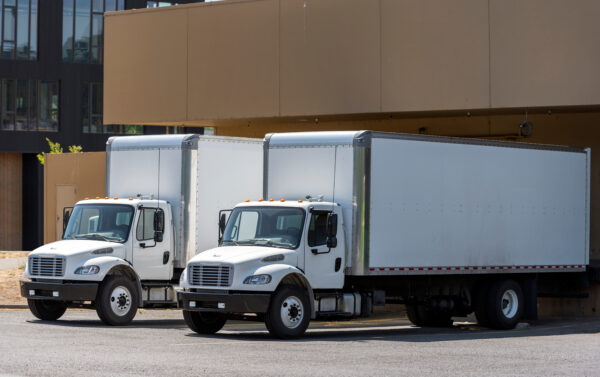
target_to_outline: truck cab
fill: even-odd
[[[33,313],[41,319],[52,320],[61,316],[68,307],[94,307],[104,322],[115,325],[129,323],[138,308],[156,301],[172,302],[175,293],[173,289],[162,284],[164,293],[160,300],[153,300],[149,293],[153,281],[169,281],[174,277],[173,261],[174,243],[171,206],[167,201],[147,198],[106,198],[79,201],[65,220],[65,230],[62,240],[44,245],[30,253],[23,277],[31,281],[21,281],[21,294],[26,297]]]
[[[228,318],[235,318],[251,312],[264,319],[268,329],[278,337],[294,337],[304,332],[311,317],[315,317],[318,311],[341,313],[344,309],[336,306],[337,300],[326,308],[320,306],[322,295],[328,291],[337,291],[344,286],[344,269],[346,256],[341,211],[341,207],[335,203],[300,200],[272,199],[241,203],[234,208],[223,230],[220,246],[197,255],[190,260],[180,280],[180,286],[183,290],[178,295],[185,319],[190,328],[201,333],[210,333],[218,331]]]

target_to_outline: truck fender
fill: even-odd
[[[97,265],[100,267],[100,271],[106,271],[102,277],[102,281],[108,276],[115,275],[123,275],[128,277],[136,282],[139,303],[137,304],[141,308],[143,303],[141,282],[137,274],[129,264],[120,258],[109,256],[103,256],[91,259],[85,262],[84,265]]]
[[[304,273],[294,266],[283,264],[271,264],[260,268],[255,271],[254,274],[270,274],[272,278],[270,285],[276,287],[273,292],[282,284],[286,284],[298,286],[306,289],[308,293],[311,315],[311,319],[316,319],[316,311],[314,303],[314,293],[310,284]]]

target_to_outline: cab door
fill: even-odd
[[[313,289],[343,288],[344,279],[344,256],[343,237],[336,247],[330,248],[326,245],[327,237],[327,218],[331,211],[319,210],[311,209],[307,221],[306,228],[307,226],[305,245],[304,271]],[[340,238],[342,235],[338,235],[338,241]],[[337,228],[341,228],[341,223]]]
[[[141,280],[170,280],[172,276],[173,252],[170,247],[172,234],[170,224],[170,211],[155,207],[142,207],[139,208],[137,217],[132,235],[133,239],[133,254],[132,263]],[[155,226],[154,215],[157,211],[162,212],[166,223],[164,224],[163,231],[162,240],[155,240]]]

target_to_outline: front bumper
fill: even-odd
[[[236,293],[214,292],[177,292],[178,303],[178,307],[184,310],[208,312],[237,313],[266,313],[269,305],[271,294],[267,293]]]
[[[21,296],[30,299],[38,299],[64,301],[92,301],[96,299],[99,283],[59,283],[41,282],[25,281],[21,280],[20,283]]]

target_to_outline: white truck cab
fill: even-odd
[[[63,240],[44,245],[30,253],[21,287],[21,295],[26,298],[33,315],[44,320],[56,320],[70,307],[94,308],[103,322],[112,325],[125,325],[133,319],[138,307],[175,307],[177,284],[187,262],[197,251],[217,246],[219,233],[218,222],[220,208],[229,208],[247,196],[260,194],[262,181],[262,141],[255,139],[232,138],[194,135],[158,135],[154,136],[131,136],[110,138],[107,144],[107,197],[79,201],[65,219]],[[239,179],[245,183],[242,188],[238,183]]]
[[[227,318],[211,311],[217,307],[221,312],[234,313],[266,313],[267,326],[284,336],[287,328],[292,327],[294,332],[304,332],[310,318],[315,316],[314,290],[334,290],[343,288],[345,258],[344,229],[341,220],[341,208],[334,203],[302,200],[271,199],[241,203],[234,208],[225,227],[220,247],[202,252],[191,259],[185,272],[181,275],[180,286],[183,290],[179,295],[180,305],[184,310],[184,316],[189,326],[201,332],[214,332],[221,328]],[[272,293],[278,290],[282,292],[271,305],[277,313],[268,311]],[[304,286],[305,290],[298,289],[297,285]]]

